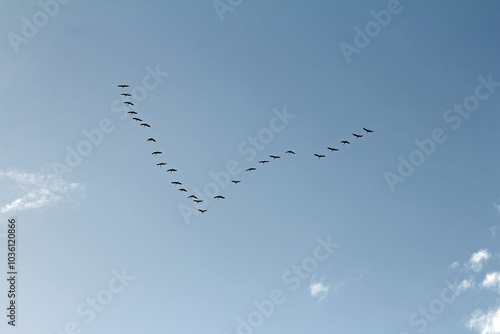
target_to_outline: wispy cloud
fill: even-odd
[[[17,170],[10,170],[6,171],[0,171],[0,185],[8,194],[9,198],[1,200],[9,203],[0,206],[0,213],[8,213],[13,211],[17,211],[35,208],[39,208],[46,205],[57,202],[69,197],[70,192],[76,190],[82,190],[84,187],[77,183],[70,183],[55,174],[28,173]]]
[[[483,334],[489,334],[500,333],[500,306],[495,309],[485,313],[481,310],[477,310],[472,313],[467,323],[470,330],[477,330],[478,333]]]
[[[481,249],[475,253],[472,254],[470,259],[467,264],[466,262],[466,267],[467,269],[471,269],[476,272],[479,272],[483,267],[483,266],[488,260],[491,256],[491,254],[485,249]]]
[[[460,282],[456,287],[455,292],[456,295],[460,295],[461,294],[470,288],[474,286],[474,283],[473,278],[469,278],[471,279],[465,279]]]
[[[320,301],[324,299],[328,296],[329,286],[330,285],[326,285],[321,281],[319,282],[313,283],[309,286],[309,290],[311,294],[312,297],[319,298],[319,302]]]
[[[500,199],[497,199],[493,204],[493,205],[496,209],[499,214],[500,212]]]
[[[489,232],[490,231],[493,238],[496,238],[498,234],[500,227],[496,226],[493,226],[489,228]]]
[[[500,272],[491,272],[493,273],[488,273],[481,284],[482,287],[495,290],[499,293],[500,293]]]

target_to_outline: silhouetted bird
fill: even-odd
[[[125,97],[129,97],[132,95],[127,93],[122,93],[121,95]]]
[[[118,85],[118,87],[123,89],[124,88],[129,87],[129,85]]]
[[[162,152],[158,151],[156,151],[151,154],[153,155],[162,154]]]
[[[214,199],[225,199],[225,197],[220,195],[216,196],[214,196]]]
[[[137,112],[133,111],[128,111],[127,113],[132,114],[130,115],[134,114],[137,114]]]
[[[144,121],[142,119],[134,117],[135,118],[131,118],[137,122],[138,121]]]
[[[290,150],[289,150],[284,153],[289,154],[294,154],[296,153]]]
[[[352,133],[356,138],[357,139],[363,137],[363,135],[359,135],[359,134]]]
[[[157,166],[161,166],[159,167],[166,165],[166,163],[165,162],[164,162],[157,163]]]
[[[208,210],[204,209],[206,210],[199,209],[197,210],[200,211],[202,214]]]
[[[332,152],[334,151],[338,151],[340,149],[330,147],[326,147]]]
[[[273,158],[273,160],[281,158],[279,157],[281,156],[271,155],[269,156],[272,158]]]
[[[195,195],[191,195],[187,198],[190,199],[198,199]]]
[[[318,160],[323,157],[325,157],[325,155],[315,154],[314,154],[317,158],[318,156]]]
[[[197,200],[192,200],[195,202],[199,204],[199,203],[203,202],[203,200],[195,199]]]
[[[257,169],[252,167],[247,169],[245,170],[247,171],[254,171]]]
[[[142,123],[139,125],[146,127],[150,127],[150,125],[146,123]]]
[[[147,138],[147,142],[155,142],[157,141],[153,138],[149,138],[148,140]]]
[[[170,183],[173,183],[171,184],[178,185],[182,185],[182,183],[177,181],[174,181]]]
[[[344,145],[347,144],[349,144],[351,143],[345,140],[344,140],[340,142]]]
[[[262,160],[260,161],[259,162],[259,163],[264,164],[270,162],[266,160]]]
[[[135,105],[131,102],[127,101],[123,103],[125,104],[133,106]]]
[[[240,182],[242,181],[239,180],[231,180],[235,185]]]
[[[187,192],[187,190],[183,188],[177,189],[181,192]]]
[[[168,169],[167,172],[176,172],[177,170],[172,168],[170,169]]]
[[[374,131],[363,127],[363,129],[367,132],[365,133],[369,133],[374,132]]]

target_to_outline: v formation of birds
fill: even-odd
[[[140,125],[145,128],[150,128],[151,126],[139,117],[137,111],[131,110],[127,112],[135,122],[141,122]],[[176,187],[179,186],[178,191],[182,193],[186,193],[189,191],[182,186],[182,182],[177,181],[173,181],[170,183]],[[357,139],[358,139],[375,131],[362,127],[365,132],[364,134],[351,133]],[[200,204],[204,200],[199,199],[194,195],[190,195],[187,197],[197,204]],[[326,148],[332,153],[339,150],[339,148],[331,147]],[[319,159],[323,158],[327,155],[315,153],[313,155]],[[164,153],[160,151],[153,151],[151,155],[156,156],[163,154]],[[177,169],[169,168],[165,170],[169,173],[173,173],[177,172]],[[257,167],[249,167],[244,171],[250,172],[255,171]],[[278,155],[270,155],[268,156],[274,160],[282,158]],[[131,97],[131,94],[127,93],[120,93],[126,99]],[[129,87],[129,85],[122,84],[117,86],[122,89],[122,90]],[[351,143],[347,139],[340,142],[343,146]],[[222,200],[226,198],[221,195],[216,195],[214,199]],[[147,142],[156,143],[155,139],[151,137],[146,139]],[[167,162],[159,162],[155,164],[160,167],[165,166]],[[293,150],[289,150],[284,153],[290,155],[294,155],[296,154]],[[269,163],[271,160],[261,160],[257,163],[264,164]],[[129,101],[124,101],[124,104],[133,107],[133,103]],[[232,180],[230,181],[236,185],[242,181],[240,180]],[[206,209],[198,209],[202,214],[206,212]]]

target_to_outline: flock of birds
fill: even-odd
[[[139,117],[137,112],[133,110],[129,110],[127,113],[131,115],[131,119],[137,122],[142,122],[139,124],[145,128],[150,128],[151,126]],[[187,189],[181,187],[183,182],[173,181],[170,183],[175,186],[179,186],[178,191],[181,192],[188,193]],[[362,127],[366,134],[351,133],[357,139],[375,131]],[[187,197],[197,204],[203,203],[203,200],[194,195],[190,195]],[[314,156],[318,158],[318,160],[325,157],[325,154],[314,153]],[[326,147],[332,153],[339,150],[337,147]],[[126,93],[121,93],[124,99],[130,98],[132,94]],[[153,151],[151,155],[156,156],[163,154],[164,153],[160,151]],[[255,171],[257,167],[249,167],[244,171],[249,172]],[[270,155],[268,156],[274,160],[282,158],[278,155]],[[177,172],[177,169],[171,168],[165,170],[169,173]],[[122,90],[129,87],[129,85],[122,84],[117,86],[122,89]],[[150,137],[145,141],[149,142],[156,143],[156,139]],[[221,195],[216,195],[214,199],[222,200],[226,198]],[[124,101],[124,104],[130,107],[135,105],[129,101]],[[165,166],[167,162],[159,162],[155,164],[160,167]],[[295,155],[295,151],[289,150],[284,153],[290,156],[290,154]],[[261,160],[257,162],[263,164],[269,163],[271,160]],[[351,143],[346,140],[340,142],[343,146]],[[199,208],[198,211],[202,214],[208,210]],[[241,180],[231,180],[235,185],[241,182]]]

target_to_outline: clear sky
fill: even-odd
[[[500,333],[500,146],[500,84],[498,28],[500,5],[499,1],[283,1],[263,2],[243,0],[133,1],[1,0],[0,5],[0,91],[2,118],[0,125],[0,246],[2,333],[43,334],[77,333],[248,334],[331,334]],[[16,218],[16,299],[8,298],[7,222]],[[15,300],[16,326],[9,326],[6,307]],[[193,194],[204,201],[198,204],[186,197]]]

